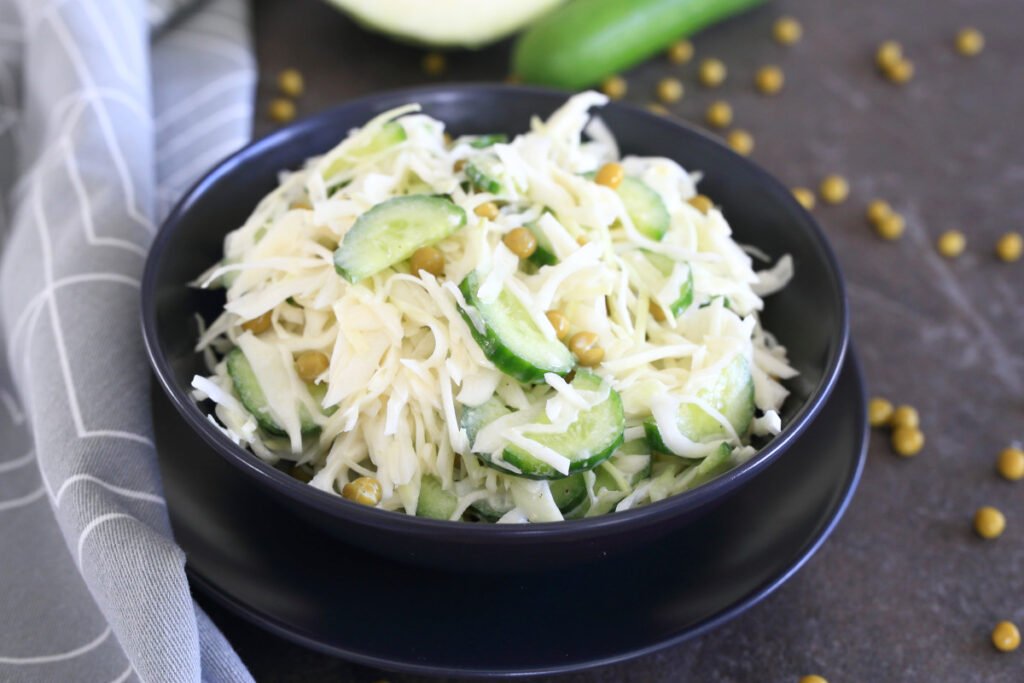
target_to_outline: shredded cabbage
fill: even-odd
[[[782,429],[780,411],[788,393],[782,382],[796,375],[782,346],[758,324],[764,296],[783,288],[794,273],[789,256],[756,273],[749,253],[764,254],[737,244],[720,210],[702,213],[689,204],[700,178],[668,158],[620,157],[613,133],[589,111],[608,99],[590,91],[573,97],[545,121],[533,119],[529,133],[480,150],[469,136],[447,141],[443,124],[410,105],[381,114],[302,169],[282,174],[280,184],[224,242],[224,259],[197,278],[196,287],[226,287],[225,310],[202,331],[196,349],[207,356],[212,374],[194,379],[195,399],[212,401],[218,428],[268,462],[307,466],[313,473],[309,485],[337,494],[353,477],[372,476],[382,485],[381,508],[415,514],[423,475],[435,475],[458,501],[453,518],[473,517],[475,504],[498,501],[504,507],[492,518],[503,524],[563,519],[547,482],[523,479],[500,456],[511,443],[565,474],[570,460],[525,435],[564,431],[580,413],[603,402],[613,388],[621,395],[628,442],[644,439],[643,421],[653,417],[672,455],[660,457],[651,469],[652,455],[618,455],[600,467],[617,490],[598,485],[594,471],[585,473],[586,505],[595,510],[629,509],[689,488],[697,464],[720,444],[694,443],[678,430],[674,418],[681,403],[697,404],[722,425],[737,464],[757,450],[699,395],[740,354],[750,362],[757,412],[750,433],[768,438]],[[550,372],[539,385],[523,385],[498,371],[472,336],[484,326],[456,285],[474,269],[483,274],[477,296],[490,302],[504,289],[521,301],[545,337],[556,338],[544,312],[557,308],[574,329],[596,332],[605,353],[603,364],[593,369],[605,380],[600,391],[583,391]],[[407,194],[445,194],[467,213],[468,224],[436,245],[446,263],[444,278],[413,272],[403,262],[351,285],[335,271],[332,255],[358,217],[383,200]],[[654,190],[667,208],[671,227],[659,242],[639,233],[617,192],[586,179],[584,175],[613,160]],[[504,233],[529,223],[558,261],[552,265],[524,268],[502,241]],[[242,349],[265,396],[262,419],[248,411],[223,359],[233,347]],[[457,172],[462,163],[486,152],[503,185],[498,195],[474,191]],[[465,409],[482,405],[494,395],[514,411],[482,427],[472,440],[459,420]],[[293,360],[303,352],[318,352],[330,360],[326,370],[304,387]],[[693,302],[677,317],[651,315],[654,305],[666,310],[692,278]],[[255,335],[242,324],[269,313],[270,328]],[[668,273],[654,267],[646,255],[652,251],[675,261]],[[404,138],[380,147],[374,140],[397,124]],[[481,218],[474,209],[491,200],[502,206],[496,218]],[[265,419],[272,419],[278,433],[266,429]]]

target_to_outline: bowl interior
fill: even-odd
[[[502,132],[515,133],[527,131],[531,116],[546,116],[566,100],[566,93],[501,86],[450,86],[378,95],[334,109],[280,131],[249,146],[217,167],[190,191],[167,220],[153,248],[143,288],[143,313],[146,338],[159,378],[191,423],[228,448],[238,450],[208,424],[201,410],[187,398],[193,375],[206,372],[201,359],[193,350],[198,333],[196,313],[209,322],[223,303],[223,293],[198,291],[187,285],[222,256],[223,235],[240,225],[262,197],[276,186],[280,170],[297,168],[309,157],[327,151],[350,130],[382,111],[410,102],[419,102],[427,114],[445,122],[451,134]],[[787,383],[792,393],[783,410],[784,426],[806,422],[821,398],[835,380],[847,344],[846,306],[837,264],[813,218],[795,201],[788,190],[760,169],[700,132],[634,107],[612,104],[599,112],[616,136],[623,154],[664,156],[677,160],[685,169],[704,172],[699,188],[721,206],[740,243],[756,246],[774,260],[786,253],[794,259],[795,275],[789,286],[767,299],[762,322],[788,349],[791,362],[801,375]],[[754,465],[772,449],[769,445],[749,465]]]

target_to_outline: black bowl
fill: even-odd
[[[751,460],[703,486],[646,507],[593,519],[529,525],[490,525],[430,520],[361,506],[303,484],[232,443],[207,418],[207,411],[190,398],[191,377],[206,370],[193,350],[197,334],[196,313],[212,320],[223,303],[223,294],[193,290],[187,284],[222,256],[223,235],[240,225],[262,197],[276,186],[279,170],[298,168],[305,159],[329,149],[350,130],[382,111],[411,102],[419,102],[426,113],[445,122],[453,134],[497,132],[517,133],[527,131],[531,115],[546,116],[566,100],[566,92],[492,85],[434,87],[385,93],[354,101],[282,129],[246,147],[222,162],[184,196],[161,227],[147,260],[142,289],[142,312],[145,343],[159,382],[187,423],[224,458],[311,523],[349,542],[401,560],[455,570],[498,571],[537,569],[595,559],[657,538],[709,511],[783,454],[813,420],[834,387],[846,353],[849,332],[847,307],[839,266],[819,227],[782,184],[714,139],[675,120],[622,104],[609,104],[599,114],[616,135],[623,153],[672,157],[688,169],[705,173],[700,189],[722,207],[740,242],[756,246],[774,258],[790,253],[795,263],[795,277],[783,291],[768,298],[763,323],[786,346],[799,376],[788,384],[792,393],[783,410],[784,429]]]

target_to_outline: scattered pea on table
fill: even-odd
[[[1002,450],[999,455],[997,461],[997,470],[1002,477],[1010,481],[1017,481],[1024,478],[1024,449],[1017,447],[1009,447]]]
[[[1024,239],[1019,232],[1007,232],[999,238],[996,244],[995,251],[998,258],[1007,263],[1014,262],[1020,259],[1024,250]]]
[[[800,678],[799,683],[829,683],[826,679],[819,675],[807,675]]]
[[[447,67],[447,61],[443,53],[432,51],[425,54],[422,59],[421,66],[423,70],[428,76],[435,77],[439,76],[444,73]]]
[[[268,112],[270,119],[278,123],[286,123],[294,119],[296,115],[296,108],[294,102],[286,98],[275,98],[269,103]]]
[[[683,97],[684,89],[683,85],[679,79],[671,77],[667,77],[658,82],[656,89],[658,99],[667,104],[674,103],[678,101]]]
[[[731,106],[727,101],[719,100],[711,103],[706,110],[705,119],[710,126],[721,129],[727,128],[733,122],[733,111]]]
[[[1021,640],[1020,633],[1016,625],[1008,621],[1002,621],[997,623],[992,632],[991,639],[993,644],[1000,652],[1011,652],[1016,650],[1020,645]]]
[[[694,52],[693,44],[687,40],[679,40],[672,44],[668,49],[666,54],[669,61],[674,64],[683,64],[687,63],[692,59]]]
[[[745,130],[736,128],[729,132],[727,136],[727,142],[732,149],[743,156],[747,156],[753,151],[755,144],[752,134]]]
[[[890,426],[894,428],[905,427],[918,428],[920,424],[920,419],[918,411],[910,405],[903,404],[899,406],[892,411],[889,422]]]
[[[961,231],[955,230],[948,230],[940,235],[937,241],[937,248],[940,254],[947,258],[955,258],[961,255],[964,251],[966,247],[966,237]]]
[[[886,240],[896,240],[900,238],[905,231],[905,220],[901,214],[893,212],[881,219],[875,226],[876,233],[882,238]]]
[[[839,204],[845,201],[849,194],[849,186],[848,182],[843,176],[832,174],[825,177],[822,181],[819,188],[819,193],[823,201],[829,204]]]
[[[882,427],[890,424],[894,411],[894,407],[892,403],[885,398],[875,397],[870,400],[868,404],[868,414],[869,424],[873,427]]]
[[[776,42],[782,45],[790,45],[794,44],[800,40],[802,36],[802,25],[796,18],[785,16],[780,18],[773,24],[773,36]]]
[[[727,78],[727,67],[722,61],[716,58],[708,58],[701,61],[698,72],[698,79],[704,87],[715,88],[721,86]]]
[[[887,40],[880,44],[876,51],[875,58],[876,65],[884,72],[890,69],[903,59],[903,55],[902,46],[898,42],[891,40]]]
[[[784,75],[782,71],[778,66],[772,65],[767,65],[758,69],[755,75],[755,86],[760,93],[767,95],[774,95],[781,91],[785,81]]]
[[[620,76],[611,76],[604,80],[601,85],[602,92],[612,100],[621,100],[626,94],[628,89],[628,85],[625,79]]]
[[[971,57],[978,55],[984,49],[985,41],[983,34],[978,29],[971,27],[965,27],[958,32],[955,39],[955,47],[957,52],[962,56]]]
[[[905,84],[913,78],[915,71],[914,63],[907,59],[902,59],[890,68],[885,71],[886,75],[890,81],[896,84]]]
[[[984,506],[977,510],[974,517],[974,528],[977,534],[985,539],[993,539],[998,537],[1004,532],[1006,524],[1005,517],[1002,512],[995,508],[990,506]]]
[[[278,87],[282,94],[292,98],[299,97],[304,92],[304,79],[301,72],[293,68],[283,70],[279,73],[277,81]]]
[[[867,218],[872,225],[877,225],[888,216],[892,214],[893,210],[888,202],[882,199],[875,199],[868,204],[867,213]]]
[[[894,451],[899,455],[903,457],[911,457],[916,455],[923,449],[925,442],[925,438],[923,432],[916,427],[906,427],[903,426],[895,428],[891,436],[891,444]]]
[[[793,195],[796,199],[805,209],[809,211],[813,209],[815,205],[815,195],[811,190],[805,187],[795,187],[791,190]]]

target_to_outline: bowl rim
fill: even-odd
[[[821,379],[788,424],[749,460],[701,486],[634,509],[585,519],[529,524],[479,524],[426,518],[364,506],[302,483],[229,439],[212,423],[187,392],[178,386],[159,337],[157,326],[156,286],[166,247],[196,201],[208,188],[252,158],[318,127],[329,126],[349,109],[378,108],[381,102],[404,100],[412,102],[421,97],[472,96],[494,99],[509,97],[538,97],[557,104],[573,94],[554,89],[489,83],[467,83],[434,85],[382,91],[345,102],[299,120],[256,139],[219,161],[182,195],[162,223],[147,255],[140,295],[143,340],[150,363],[161,387],[181,416],[218,453],[251,478],[296,502],[342,521],[393,533],[433,533],[469,544],[525,544],[574,536],[594,537],[656,522],[705,506],[726,496],[772,463],[799,438],[821,410],[838,381],[849,347],[850,325],[847,297],[841,267],[820,225],[780,181],[752,161],[736,153],[709,134],[683,121],[655,114],[639,106],[621,102],[609,102],[602,109],[619,109],[639,118],[636,124],[695,136],[719,148],[735,163],[747,166],[761,185],[803,220],[797,222],[809,234],[818,256],[825,264],[840,322],[838,339],[833,340]]]

